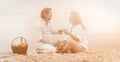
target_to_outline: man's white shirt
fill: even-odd
[[[48,25],[44,22],[46,21],[41,20],[40,22],[40,20],[36,22],[35,25],[36,30],[38,38],[39,39],[43,39],[48,42],[50,42],[52,39],[52,35],[51,30],[52,32],[52,28],[48,23]],[[56,52],[56,48],[52,45],[51,44],[47,44],[40,42],[37,44],[37,48],[38,48],[44,51],[41,52]]]

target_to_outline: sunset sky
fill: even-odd
[[[51,24],[53,25],[54,29],[58,29],[67,28],[67,27],[69,24],[68,17],[70,12],[72,11],[76,11],[80,14],[84,24],[87,30],[87,35],[89,43],[89,47],[92,48],[114,48],[112,49],[120,48],[120,7],[119,0],[0,0],[0,52],[7,51],[11,51],[11,46],[10,46],[12,39],[13,39],[18,36],[21,36],[25,37],[28,41],[30,49],[29,50],[35,49],[35,44],[34,39],[35,41],[36,37],[34,26],[34,23],[38,20],[40,20],[40,16],[39,16],[41,9],[45,7],[49,7],[52,8],[53,18],[52,16]]]

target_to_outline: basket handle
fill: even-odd
[[[14,40],[16,40],[18,38],[22,39],[21,40],[21,44],[24,38],[25,41],[28,41],[23,37],[17,37],[13,39],[12,42],[13,44]]]

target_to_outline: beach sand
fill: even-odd
[[[45,54],[35,54],[29,53],[25,55],[23,55],[13,54],[9,52],[10,53],[4,53],[0,54],[0,62],[120,62],[120,50],[106,49],[93,49],[95,50],[91,50],[88,52],[76,53],[72,54],[68,53],[63,53],[65,54],[59,53]]]

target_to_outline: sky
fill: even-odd
[[[69,25],[68,21],[69,23],[68,17],[70,12],[72,11],[76,11],[80,14],[84,24],[87,30],[87,36],[89,43],[89,47],[92,48],[110,48],[115,49],[120,48],[120,7],[119,0],[56,0],[58,1],[54,0],[50,1],[51,0],[0,0],[0,52],[7,51],[11,51],[11,41],[16,37],[21,36],[25,37],[28,41],[29,45],[29,50],[34,50],[35,48],[35,42],[36,36],[34,26],[35,21],[40,20],[40,16],[39,16],[41,9],[45,7],[49,7],[52,8],[53,18],[52,16],[51,24],[53,25],[54,29],[60,29],[65,28]]]

